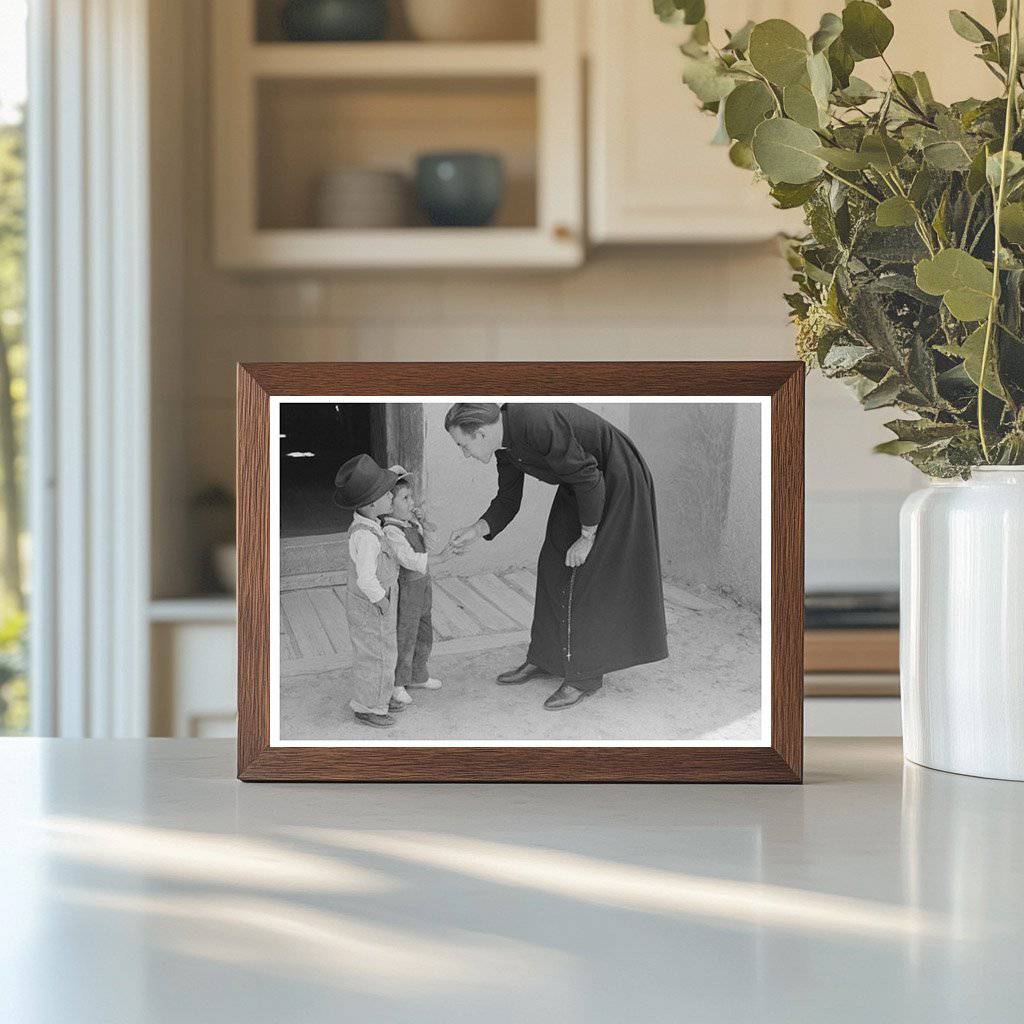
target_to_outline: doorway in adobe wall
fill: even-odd
[[[334,480],[339,467],[355,454],[368,453],[383,467],[398,463],[414,474],[422,472],[424,420],[422,403],[327,402],[285,402],[280,405],[279,428],[279,456],[280,478],[279,502],[282,586],[288,588],[320,585],[325,574],[338,578],[348,562],[343,542],[353,514],[336,506]]]

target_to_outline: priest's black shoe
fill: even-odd
[[[527,661],[516,668],[500,674],[497,678],[498,685],[518,685],[538,677],[547,677],[551,675],[543,669]]]
[[[563,683],[544,703],[545,708],[551,710],[558,710],[572,706],[594,693],[601,687],[604,679],[599,678],[592,680],[580,680],[580,682],[585,683],[587,688],[581,689],[569,683]]]

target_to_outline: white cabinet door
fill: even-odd
[[[589,31],[589,234],[592,242],[696,242],[758,239],[802,227],[800,211],[775,211],[767,197],[767,185],[752,183],[750,173],[731,166],[725,148],[708,144],[715,131],[714,119],[700,112],[690,91],[682,83],[678,44],[687,38],[689,27],[662,25],[654,14],[650,0],[589,0],[587,19]],[[999,84],[973,55],[973,46],[955,35],[943,7],[905,1],[886,10],[897,30],[887,56],[897,70],[926,70],[937,98],[944,102],[973,96],[984,98],[998,94]],[[842,3],[827,5],[818,0],[735,0],[708,4],[713,34],[717,40],[724,28],[737,29],[748,19],[758,21],[773,17],[788,19],[809,34],[816,28],[823,10],[840,11]],[[958,5],[991,27],[992,12],[990,0],[968,0]],[[857,74],[879,84],[889,76],[879,60],[860,64]]]
[[[678,45],[688,37],[689,27],[662,24],[654,14],[649,0],[589,0],[589,231],[593,242],[698,242],[767,238],[780,231],[797,230],[803,221],[799,211],[778,211],[770,204],[766,183],[754,184],[750,173],[730,164],[726,147],[709,145],[716,128],[714,118],[698,110],[697,102],[681,80],[682,65]],[[724,28],[737,29],[748,19],[787,18],[808,32],[817,27],[821,5],[804,0],[741,0],[709,6],[713,34],[718,40]]]

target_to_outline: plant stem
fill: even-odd
[[[879,54],[885,66],[888,70],[890,74],[890,83],[910,109],[922,118],[927,118],[927,114],[910,95],[904,91],[896,80],[894,71],[883,54]],[[925,123],[930,124],[927,120]]]
[[[1010,0],[1009,20],[1010,52],[1003,139],[1000,157],[1000,175],[994,210],[994,240],[993,271],[989,311],[986,323],[978,386],[978,426],[983,455],[987,463],[992,463],[984,423],[984,387],[994,324],[997,318],[1001,245],[1001,216],[1005,193],[1007,157],[1010,148],[1011,128],[1016,108],[1016,93],[1019,56],[1019,18],[1020,0]]]
[[[835,174],[826,167],[823,169],[823,173],[858,192],[876,204],[879,202],[878,198],[857,184]]]

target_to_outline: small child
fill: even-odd
[[[399,563],[399,589],[397,631],[397,662],[393,699],[406,704],[412,700],[408,693],[409,688],[439,689],[443,683],[429,675],[428,664],[433,638],[431,614],[432,600],[432,586],[429,574],[426,533],[435,529],[413,505],[413,494],[410,479],[401,466],[392,466],[391,471],[400,475],[393,489],[390,514],[381,516],[384,535],[390,543]],[[428,555],[433,562],[446,560],[453,553],[447,544],[441,551]]]
[[[382,468],[367,454],[352,458],[340,468],[335,479],[337,505],[354,512],[349,534],[350,559],[346,592],[346,609],[350,638],[355,654],[353,696],[349,705],[360,723],[381,728],[397,724],[390,712],[404,710],[404,704],[393,698],[397,652],[399,562],[377,518],[390,508],[398,474]]]

